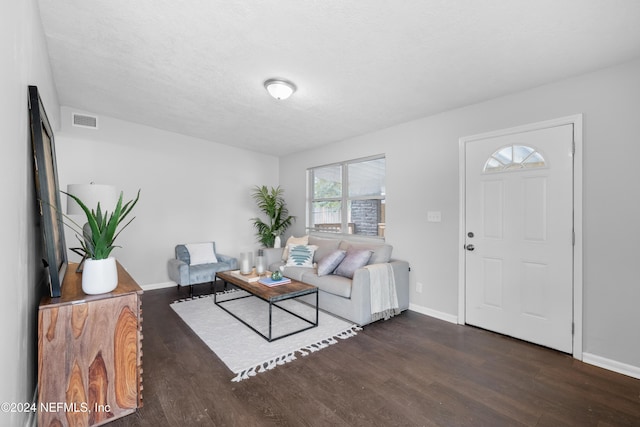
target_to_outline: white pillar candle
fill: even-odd
[[[250,266],[249,265],[249,260],[246,258],[245,258],[241,260],[241,264],[240,268],[242,273],[248,273],[249,271]]]

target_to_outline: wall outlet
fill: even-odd
[[[423,291],[423,284],[419,282],[417,282],[416,285],[416,292],[418,293],[422,293]]]
[[[441,222],[441,212],[439,211],[430,211],[428,212],[427,213],[427,221],[430,222]]]

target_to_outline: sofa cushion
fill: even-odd
[[[306,236],[298,237],[290,236],[287,240],[282,253],[282,259],[283,261],[287,261],[289,254],[289,245],[294,245],[298,244],[303,245],[308,245],[309,235],[304,235]]]
[[[314,254],[318,246],[312,245],[288,245],[289,255],[285,266],[296,267],[305,267],[312,268],[313,264]]]
[[[322,276],[326,275],[331,274],[347,255],[345,250],[336,249],[318,261],[317,266],[317,272],[318,276]]]
[[[334,275],[342,276],[351,279],[357,269],[364,267],[369,261],[373,252],[368,249],[358,249],[351,247],[347,250],[345,258],[334,271]]]
[[[214,247],[211,241],[204,243],[190,243],[185,245],[189,254],[190,265],[200,265],[204,264],[217,263],[218,260],[214,252]]]
[[[299,281],[304,282],[303,276],[307,273],[312,272],[316,273],[314,268],[298,267],[285,266],[283,269],[283,275],[291,279]]]
[[[303,274],[302,281],[305,283],[318,287],[319,290],[335,295],[346,298],[351,298],[352,280],[345,277],[334,275],[319,276],[312,270],[308,270]]]
[[[317,246],[314,258],[316,262],[324,257],[331,252],[337,249],[340,243],[340,239],[324,238],[320,238],[316,236],[311,235],[309,238],[309,244]]]
[[[388,262],[390,261],[392,252],[393,246],[385,243],[381,243],[351,242],[344,240],[340,243],[339,249],[348,250],[349,247],[353,247],[355,249],[361,249],[370,250],[372,254],[367,264],[374,264]]]

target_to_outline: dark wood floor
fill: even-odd
[[[357,336],[242,382],[232,383],[233,374],[181,320],[168,305],[178,296],[175,288],[145,292],[143,297],[144,405],[137,413],[114,421],[111,426],[401,426],[640,426],[640,380],[581,363],[564,354],[478,329],[452,324],[412,312],[367,326]],[[211,291],[206,285],[196,290],[196,294]]]

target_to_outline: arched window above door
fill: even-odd
[[[512,145],[503,147],[493,153],[489,159],[485,163],[483,172],[496,172],[513,170],[538,168],[545,167],[546,163],[544,157],[532,147],[520,145]]]

